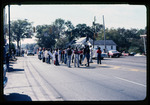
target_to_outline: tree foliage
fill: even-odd
[[[17,41],[17,47],[19,47],[19,43],[21,39],[27,38],[31,38],[33,35],[32,23],[30,22],[26,19],[22,20],[19,20],[11,21],[11,40],[16,41]]]
[[[54,31],[57,30],[56,27],[48,25],[39,25],[37,26],[36,27],[37,35],[36,36],[37,40],[37,44],[41,47],[50,48],[54,46],[56,42],[55,39],[57,36],[56,35],[58,34],[57,31]],[[50,31],[50,28],[54,30],[53,32]]]
[[[113,29],[114,28],[108,29],[108,27],[105,31],[107,32],[105,32],[106,38],[106,40],[113,40],[117,45],[117,50],[122,51],[120,52],[124,51],[131,52],[142,53],[144,52],[143,47],[143,42],[140,36],[140,35],[145,34],[145,30],[143,29],[138,30],[136,29],[127,29],[123,28]],[[104,40],[104,36],[103,31],[102,32],[98,34],[97,40]]]
[[[64,19],[59,18],[54,21],[53,24],[49,25],[39,25],[36,27],[37,33],[36,37],[38,38],[37,42],[40,47],[59,48],[64,48],[66,44],[70,42],[76,38],[83,37],[87,37],[96,40],[104,40],[104,36],[103,25],[99,24],[96,24],[95,27],[91,27],[86,25],[87,24],[77,24],[75,27],[70,20],[65,21]],[[117,50],[121,51],[125,51],[132,52],[130,51],[139,52],[143,53],[143,42],[140,36],[141,34],[145,34],[145,29],[139,29],[141,30],[136,29],[132,28],[134,29],[117,28],[117,29],[112,28],[110,29],[106,28],[105,30],[106,40],[113,40],[117,45]]]

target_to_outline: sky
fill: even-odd
[[[51,24],[57,19],[60,18],[64,19],[65,21],[70,20],[73,24],[75,26],[78,24],[82,24],[84,23],[88,25],[86,26],[92,26],[92,22],[94,21],[94,15],[96,18],[96,23],[103,24],[103,20],[102,16],[104,15],[105,27],[108,28],[122,28],[129,29],[133,28],[140,29],[145,29],[147,20],[146,17],[147,17],[146,8],[144,5],[129,5],[125,4],[109,5],[104,5],[100,4],[94,5],[93,4],[89,5],[81,5],[77,4],[79,5],[11,5],[10,8],[10,12],[11,22],[12,20],[23,19],[27,19],[30,21],[28,22],[33,22],[33,26],[41,25],[46,24],[50,25]],[[25,43],[29,42],[28,43],[33,41],[33,39],[27,39],[27,40]],[[8,9],[7,5],[6,8],[6,14],[8,10]],[[21,42],[24,43],[25,40]]]

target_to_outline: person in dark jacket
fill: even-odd
[[[68,59],[68,67],[72,67],[70,65],[71,61],[71,57],[72,53],[71,46],[69,46],[67,51]]]
[[[79,68],[79,52],[77,46],[76,49],[74,51],[74,67],[76,67],[76,63]]]
[[[58,49],[56,49],[55,56],[56,62],[55,60],[55,65],[58,66],[59,65],[58,56]]]
[[[89,64],[90,54],[90,50],[88,45],[87,44],[85,51],[85,53],[87,60],[88,65],[87,65],[89,68]]]

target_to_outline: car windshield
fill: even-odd
[[[28,52],[34,52],[30,50],[29,50]]]
[[[117,51],[112,51],[112,53],[117,53]]]

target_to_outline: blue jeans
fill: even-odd
[[[57,54],[55,57],[56,58],[55,65],[59,65],[58,56]]]
[[[71,60],[71,55],[68,55],[68,67],[72,67],[70,66]]]
[[[87,62],[89,67],[89,64],[90,54],[86,54]]]
[[[97,64],[101,64],[101,54],[98,54],[97,59]]]
[[[74,67],[76,67],[76,63],[79,68],[79,55],[77,54],[75,54],[74,61]]]
[[[67,54],[65,54],[64,63],[67,64]]]

